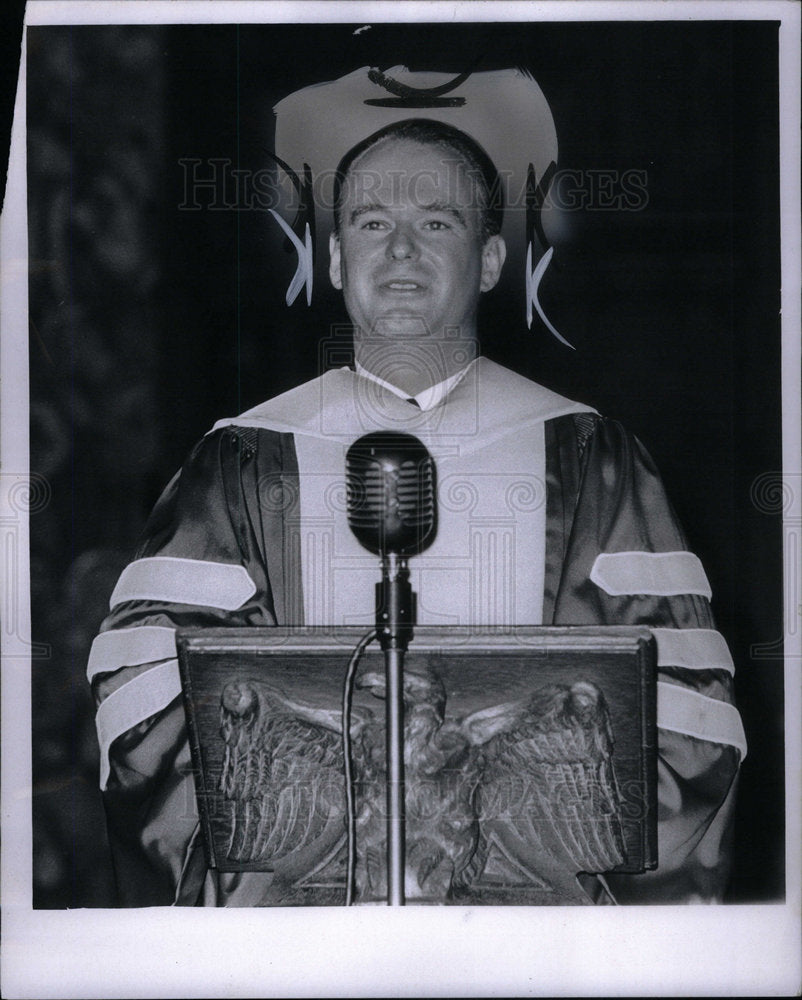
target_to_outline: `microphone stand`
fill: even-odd
[[[416,601],[410,585],[406,555],[420,551],[434,536],[436,509],[433,461],[425,446],[414,436],[398,432],[378,431],[363,436],[351,445],[346,455],[346,478],[349,525],[364,548],[381,555],[382,579],[376,586],[376,633],[385,657],[386,715],[387,904],[401,907],[405,902],[405,842],[403,661],[415,624]]]
[[[385,656],[386,690],[386,751],[387,773],[386,778],[388,906],[405,906],[405,818],[403,665],[405,652],[412,637],[415,614],[415,597],[409,582],[409,572],[406,560],[394,552],[382,554],[382,580],[376,584],[376,623],[379,640]]]

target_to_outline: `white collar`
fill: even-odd
[[[411,396],[396,386],[382,379],[366,369],[356,360],[355,367],[357,374],[373,381],[406,401],[414,400],[422,411],[427,411],[435,408],[463,378],[477,359],[476,358],[455,374],[436,384],[423,390],[416,395]]]

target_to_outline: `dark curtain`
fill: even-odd
[[[100,795],[93,706],[85,674],[89,646],[107,609],[110,592],[129,555],[165,470],[159,454],[162,431],[158,408],[162,323],[157,297],[164,266],[160,233],[163,161],[165,78],[162,52],[164,32],[147,28],[31,29],[28,33],[28,172],[30,281],[31,471],[49,482],[51,503],[31,515],[31,577],[33,633],[47,648],[33,660],[34,906],[109,906],[114,896]]]

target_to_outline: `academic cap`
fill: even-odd
[[[276,105],[275,154],[301,178],[307,164],[314,184],[316,178],[321,182],[315,189],[316,211],[323,216],[330,209],[334,170],[345,153],[365,138],[391,123],[415,117],[442,121],[466,133],[481,145],[494,163],[504,183],[505,202],[509,209],[523,208],[528,168],[531,163],[537,180],[541,180],[551,164],[557,160],[557,137],[550,108],[537,82],[524,70],[512,69],[457,75],[439,72],[412,72],[400,65],[383,72],[365,66],[334,81],[306,87],[286,97]]]

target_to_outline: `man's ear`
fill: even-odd
[[[482,250],[482,265],[480,283],[480,291],[485,292],[493,288],[498,282],[506,256],[506,245],[504,239],[499,235],[494,235],[487,240]]]
[[[338,290],[342,290],[340,240],[336,233],[332,232],[329,239],[329,249],[330,255],[329,274],[332,285]]]

